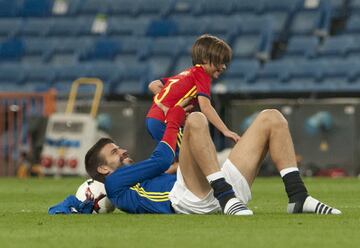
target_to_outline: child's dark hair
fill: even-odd
[[[106,164],[106,161],[104,157],[100,155],[100,152],[105,145],[110,143],[114,143],[115,142],[111,139],[107,138],[101,138],[89,149],[85,156],[85,166],[86,170],[90,177],[97,181],[104,182],[105,180],[105,175],[102,174],[97,171],[97,168],[101,165]]]
[[[232,51],[230,47],[226,42],[219,38],[208,34],[204,34],[197,38],[197,39],[192,47],[192,61],[193,65],[199,64],[203,64],[207,63],[212,64],[216,66],[223,64],[227,65],[231,60],[232,55]]]

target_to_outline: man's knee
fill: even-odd
[[[288,123],[284,116],[283,116],[281,112],[275,109],[266,109],[261,112],[259,117],[260,117],[262,122],[264,125],[264,127],[271,128],[288,128]]]
[[[198,130],[206,127],[207,129],[208,125],[208,121],[206,117],[203,113],[199,112],[194,112],[190,114],[189,114],[186,120],[186,128],[190,129],[194,129]]]

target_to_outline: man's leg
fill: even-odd
[[[190,191],[199,198],[203,198],[209,194],[211,187],[214,191],[214,195],[218,200],[224,212],[230,214],[239,214],[248,215],[253,213],[236,198],[231,185],[226,182],[218,164],[215,148],[209,133],[208,122],[205,116],[201,113],[197,112],[189,115],[186,121],[179,158],[179,166],[184,179],[185,184]]]
[[[229,156],[229,160],[238,168],[247,181],[250,188],[259,170],[263,159],[268,151],[276,167],[282,176],[287,194],[289,198],[288,212],[294,213],[309,212],[313,212],[323,214],[337,214],[342,213],[338,210],[330,207],[309,196],[305,186],[299,174],[296,161],[294,148],[287,121],[278,110],[266,110],[261,112],[241,138],[239,142],[234,147]]]

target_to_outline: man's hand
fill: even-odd
[[[164,105],[163,104],[159,102],[160,103],[156,103],[157,106],[163,111],[165,116],[166,116],[167,112],[168,112],[169,108]]]
[[[194,97],[189,97],[185,98],[182,102],[181,101],[178,105],[182,107],[185,111],[185,112],[189,112],[193,107],[193,105],[189,104]],[[160,102],[155,104],[163,111],[165,116],[166,116],[169,109],[170,108],[166,106]]]
[[[225,131],[223,134],[224,136],[229,138],[231,139],[236,143],[240,140],[240,136],[236,133],[229,130]]]
[[[194,107],[192,104],[189,104],[194,97],[188,97],[186,98],[177,105],[181,106],[187,113]]]

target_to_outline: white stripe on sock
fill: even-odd
[[[289,168],[282,169],[280,172],[280,174],[282,178],[289,173],[296,171],[298,171],[300,170],[296,167],[287,167]]]

